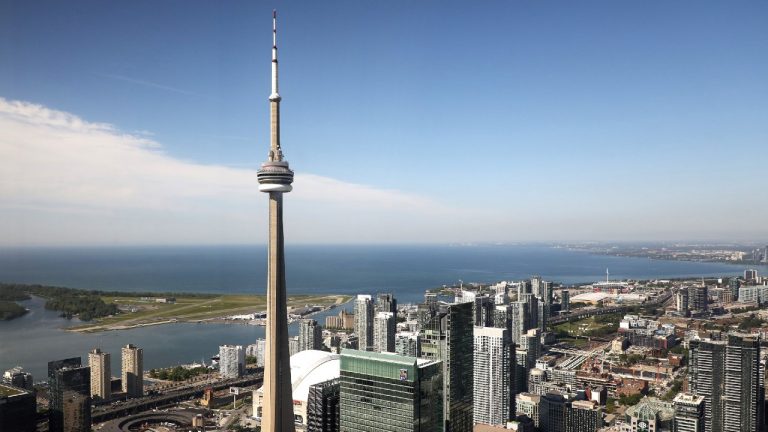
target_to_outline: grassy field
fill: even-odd
[[[231,315],[242,314],[264,311],[266,307],[266,297],[253,295],[215,295],[206,297],[191,297],[177,296],[175,303],[158,303],[152,298],[108,296],[101,297],[105,302],[118,305],[122,313],[117,315],[92,321],[70,329],[76,331],[98,331],[177,321],[195,321],[219,318]],[[303,295],[288,297],[288,306],[293,309],[308,305],[329,306],[333,304],[342,304],[350,300],[351,296],[335,295],[324,295],[320,296]]]
[[[606,336],[616,332],[618,328],[621,317],[612,315],[592,317],[577,321],[565,323],[555,326],[555,332],[562,335],[567,334],[571,336]]]

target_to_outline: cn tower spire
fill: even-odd
[[[279,107],[281,99],[278,89],[278,65],[277,42],[277,15],[276,10],[273,10],[273,34],[272,57],[271,93],[269,97],[270,105],[270,110],[272,119],[271,124],[271,140],[270,153],[269,157],[270,161],[281,161],[283,158],[280,141],[280,126]]]
[[[294,174],[283,157],[280,141],[280,97],[278,91],[278,74],[276,24],[276,12],[273,11],[272,82],[271,93],[269,97],[270,109],[270,149],[267,161],[263,163],[258,173],[259,190],[269,194],[269,230],[268,253],[266,346],[263,386],[263,397],[261,430],[265,432],[294,432],[294,421],[290,363],[288,341],[286,280],[285,272],[283,224],[283,194],[291,191]]]

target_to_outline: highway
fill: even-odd
[[[260,384],[263,380],[263,372],[244,376],[240,378],[232,379],[222,380],[213,384],[204,383],[181,389],[154,395],[150,395],[133,399],[113,405],[106,405],[94,408],[92,412],[92,423],[100,423],[112,419],[135,414],[155,408],[163,407],[169,405],[192,398],[202,396],[205,388],[211,387],[215,390],[225,389],[233,386],[240,387],[246,387]]]

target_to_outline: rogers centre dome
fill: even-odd
[[[295,354],[290,358],[294,417],[297,424],[307,424],[307,403],[310,386],[326,381],[340,377],[340,355],[318,350],[306,350]],[[263,388],[254,391],[253,404],[254,417],[260,418],[263,399]]]

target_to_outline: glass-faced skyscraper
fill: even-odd
[[[81,359],[77,357],[56,361],[48,362],[48,376],[50,385],[49,432],[89,432],[91,425],[90,368],[81,366]]]
[[[276,12],[273,12],[272,81],[272,90],[269,97],[270,107],[270,149],[267,160],[258,172],[259,190],[269,194],[269,214],[267,302],[266,349],[264,378],[264,400],[262,420],[262,430],[266,432],[293,432],[294,426],[290,363],[288,342],[286,289],[283,228],[283,194],[291,191],[294,174],[284,158],[280,142],[280,105],[281,97],[278,91],[278,67],[276,37]]]
[[[443,432],[442,386],[442,362],[401,356],[391,353],[378,353],[347,349],[341,353],[340,380],[340,432],[368,432],[372,431],[395,432]]]
[[[419,305],[421,311],[419,319],[422,358],[442,361],[444,381],[443,398],[445,430],[450,432],[471,431],[473,426],[473,338],[472,334],[474,325],[473,303],[435,303]]]

